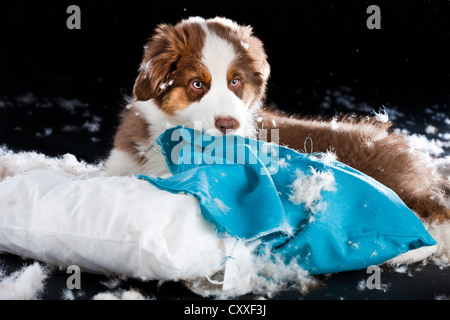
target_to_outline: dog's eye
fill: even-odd
[[[232,80],[230,84],[232,85],[230,86],[236,87],[238,86],[240,82],[238,78],[236,78]]]
[[[193,81],[191,84],[191,85],[194,89],[199,90],[203,88],[203,83],[200,81]]]

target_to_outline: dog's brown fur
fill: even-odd
[[[270,133],[271,129],[279,129],[279,143],[295,149],[304,149],[305,139],[311,138],[313,151],[318,152],[333,151],[336,155],[338,160],[372,177],[396,192],[403,201],[422,218],[430,222],[435,221],[442,222],[450,220],[450,209],[445,206],[443,202],[450,197],[450,182],[438,173],[436,169],[429,166],[423,155],[417,152],[413,152],[403,135],[389,132],[392,123],[382,123],[373,118],[369,119],[349,116],[343,116],[332,126],[331,121],[322,121],[318,119],[303,119],[293,116],[288,116],[266,109],[260,113],[262,120],[258,126],[268,130],[268,141],[271,141]],[[308,143],[308,148],[312,147]]]

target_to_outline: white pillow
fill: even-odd
[[[116,273],[145,280],[153,279],[170,280],[190,279],[197,277],[208,277],[224,268],[223,260],[226,255],[226,249],[223,242],[216,234],[215,229],[203,219],[196,199],[189,195],[173,194],[158,189],[147,182],[133,177],[78,176],[55,170],[34,170],[0,181],[0,250],[24,256],[62,267],[74,264],[88,271],[99,273]]]

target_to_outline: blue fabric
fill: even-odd
[[[261,240],[260,249],[269,249],[272,253],[281,255],[286,262],[296,259],[297,263],[312,274],[328,273],[365,268],[370,265],[376,265],[412,249],[436,244],[421,222],[393,191],[364,174],[340,162],[324,162],[320,155],[307,155],[285,147],[271,145],[265,142],[232,135],[212,137],[182,126],[166,130],[159,138],[158,143],[173,176],[165,179],[143,175],[138,176],[162,189],[175,193],[183,192],[191,194],[198,198],[203,216],[217,228],[218,232],[225,232],[232,236],[248,241]],[[292,202],[293,184],[297,178],[308,180],[315,173],[333,174],[334,180],[333,188],[320,190],[320,199],[314,203],[314,210],[304,202]]]

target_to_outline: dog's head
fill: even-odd
[[[164,24],[157,27],[156,31],[144,48],[144,55],[134,87],[133,94],[136,101],[146,101],[152,99],[159,109],[165,113],[173,124],[194,127],[194,123],[201,121],[202,130],[210,134],[217,135],[231,132],[243,135],[252,135],[254,131],[254,115],[265,96],[265,91],[270,69],[262,43],[259,39],[252,35],[252,28],[248,26],[241,26],[230,20],[223,18],[217,18],[205,20],[201,18],[192,18],[182,21],[174,26]]]

